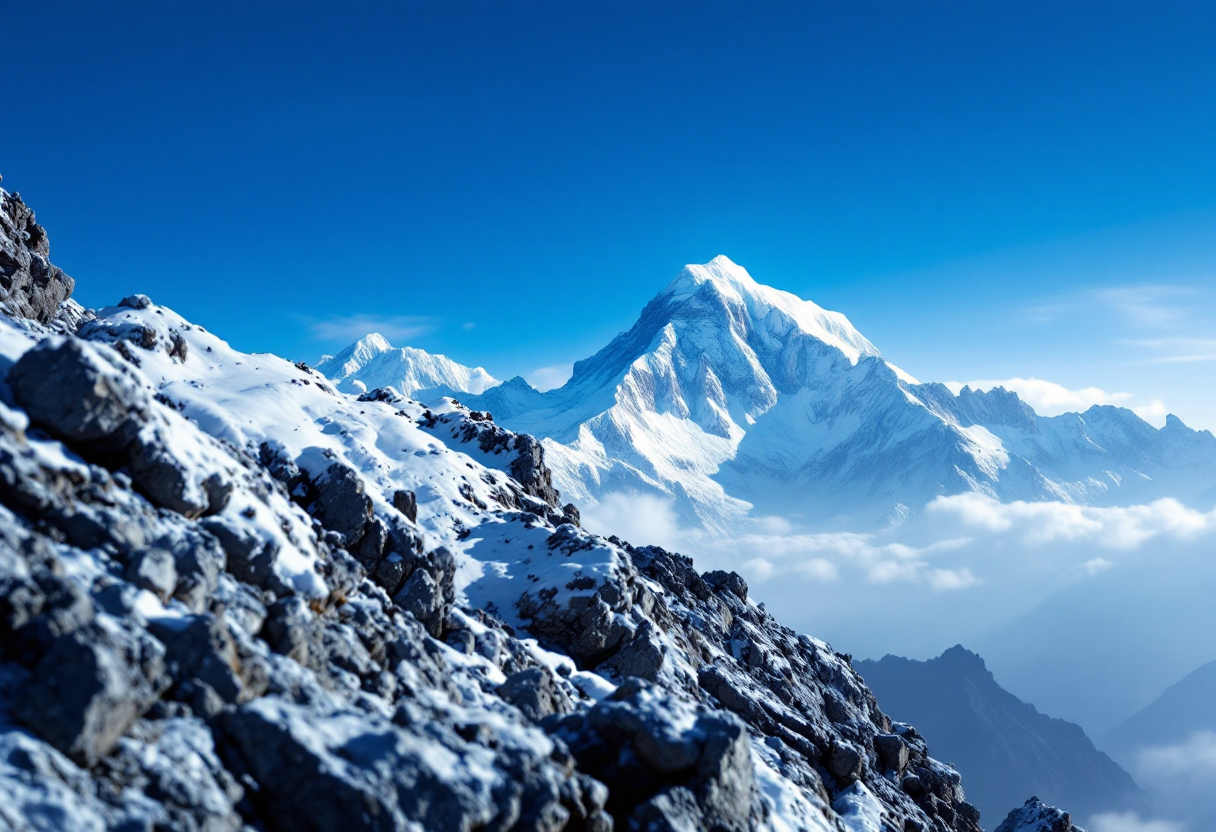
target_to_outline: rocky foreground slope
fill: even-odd
[[[747,830],[979,830],[978,811],[964,799],[959,773],[934,760],[914,727],[890,722],[845,656],[772,620],[734,573],[699,574],[687,558],[582,531],[574,506],[561,507],[539,444],[449,400],[430,408],[383,389],[356,398],[337,393],[316,371],[267,355],[247,355],[139,294],[93,314],[64,299],[72,284],[49,269],[46,235],[17,197],[0,192],[2,263],[9,277],[0,324],[0,750],[0,830]]]

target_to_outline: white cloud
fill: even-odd
[[[337,316],[321,320],[303,319],[314,340],[347,344],[356,341],[373,332],[378,332],[393,343],[402,342],[432,332],[436,324],[432,318],[417,316],[396,316],[353,315],[349,316]]]
[[[1216,732],[1209,730],[1200,730],[1191,734],[1184,742],[1168,746],[1152,747],[1142,750],[1138,756],[1137,772],[1143,777],[1149,778],[1155,782],[1164,780],[1176,785],[1189,785],[1192,789],[1208,791],[1216,786]]]
[[[628,493],[615,492],[606,495],[596,504],[583,507],[581,514],[583,525],[591,531],[606,535],[615,535],[635,545],[658,545],[668,549],[679,550],[687,539],[687,533],[681,530],[670,499],[652,494]]]
[[[1133,815],[1108,814],[1093,819],[1091,832],[1172,832],[1205,830],[1210,828],[1211,819],[1216,816],[1216,730],[1197,730],[1178,743],[1141,749],[1135,756],[1131,771],[1138,783],[1161,796],[1159,807],[1168,810],[1170,815],[1184,821],[1141,820]]]
[[[1164,499],[1148,504],[1119,507],[1092,507],[1056,502],[1022,502],[1002,503],[983,495],[973,493],[937,498],[926,507],[926,514],[951,519],[966,528],[1004,535],[1024,545],[1037,546],[1063,541],[1086,541],[1114,550],[1133,549],[1154,538],[1162,536],[1180,540],[1188,540],[1216,530],[1216,510],[1205,513],[1185,506],[1176,500]]]
[[[1090,832],[1184,832],[1187,827],[1179,822],[1163,820],[1144,820],[1134,813],[1130,812],[1123,813],[1104,813],[1094,816],[1090,821]]]
[[[573,364],[563,364],[540,367],[525,375],[525,379],[535,388],[543,392],[560,387],[571,377],[573,370]]]
[[[1098,574],[1110,568],[1114,563],[1104,558],[1099,557],[1086,561],[1081,567],[1088,575],[1093,576]]]

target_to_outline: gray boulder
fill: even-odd
[[[235,643],[223,619],[213,614],[205,614],[179,619],[169,619],[152,622],[149,629],[166,647],[166,668],[174,683],[180,686],[192,682],[194,688],[205,685],[217,694],[222,703],[237,703],[246,701],[265,689],[265,677],[254,675],[249,668],[243,666]]]
[[[227,517],[215,517],[203,521],[203,528],[215,538],[223,549],[227,570],[239,580],[260,587],[265,586],[271,579],[279,553],[273,543],[266,540],[250,529]]]
[[[52,745],[82,765],[92,766],[110,752],[120,737],[157,698],[164,686],[163,649],[158,642],[139,632],[132,633],[115,626],[92,624],[59,638],[37,664],[14,705],[14,715]]]
[[[535,775],[521,769],[519,783],[493,783],[476,773],[481,766],[494,767],[492,750],[464,742],[438,725],[397,726],[370,714],[348,711],[318,712],[276,697],[267,697],[219,714],[214,723],[220,742],[221,752],[230,770],[247,775],[258,787],[251,796],[270,829],[286,832],[331,832],[338,829],[356,832],[404,832],[408,827],[463,832],[487,828],[510,829],[526,807],[532,818],[556,817],[564,822],[570,814],[560,805],[556,782],[547,790],[526,788]],[[529,799],[548,793],[550,797],[528,807]],[[553,825],[543,824],[531,828],[552,829]],[[498,788],[510,789],[506,794],[495,794]]]
[[[140,588],[149,590],[161,598],[162,602],[167,602],[174,593],[177,583],[177,575],[175,561],[172,554],[165,550],[157,548],[148,548],[136,553],[128,564],[125,577],[127,581]]]
[[[498,689],[499,696],[514,705],[531,720],[538,722],[551,714],[568,712],[572,708],[572,704],[564,692],[559,688],[553,675],[548,669],[539,666],[519,671],[511,675],[507,679]]]
[[[149,398],[145,389],[132,371],[115,358],[111,359],[106,350],[71,337],[45,339],[22,356],[9,371],[8,380],[15,399],[26,411],[32,422],[58,438],[104,456],[121,457],[127,450],[148,418]]]
[[[316,492],[315,515],[325,528],[343,535],[347,548],[352,549],[360,543],[373,516],[372,500],[366,495],[363,481],[353,469],[341,462],[333,462],[314,482]]]
[[[426,569],[416,569],[394,597],[394,602],[420,622],[431,635],[438,637],[442,632],[444,621],[445,598],[438,583]]]
[[[567,744],[583,771],[606,784],[610,793],[607,808],[621,829],[707,829],[740,832],[756,827],[762,813],[745,725],[731,714],[706,710],[642,680],[629,678],[610,696],[584,713],[568,715],[551,724],[555,734]]]

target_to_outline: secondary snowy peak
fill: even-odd
[[[392,387],[406,397],[428,399],[467,393],[478,394],[500,383],[483,369],[464,366],[444,356],[412,348],[395,348],[380,333],[372,333],[348,347],[336,356],[323,358],[316,369],[335,381],[341,391],[351,393],[362,393],[370,389]]]

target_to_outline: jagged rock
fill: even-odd
[[[748,586],[742,577],[733,571],[727,572],[719,570],[705,573],[704,580],[715,590],[730,592],[743,601],[747,601],[748,591]]]
[[[71,337],[59,339],[48,338],[24,354],[9,371],[8,381],[19,404],[27,411],[33,423],[76,447],[85,456],[112,466],[125,464],[132,480],[156,503],[191,518],[222,509],[232,489],[220,472],[211,472],[203,479],[175,453],[161,424],[153,418],[154,402],[135,372],[105,349]]]
[[[279,553],[274,542],[259,536],[255,530],[242,527],[230,518],[218,517],[204,521],[203,526],[219,543],[225,554],[226,569],[240,580],[255,586],[265,586],[272,576]]]
[[[493,751],[424,725],[396,726],[369,714],[340,710],[321,714],[272,696],[220,714],[215,722],[223,739],[222,752],[229,767],[247,774],[259,787],[252,797],[272,829],[296,832],[328,832],[335,829],[384,831],[405,829],[411,822],[424,829],[463,830],[512,827],[517,821],[520,828],[561,829],[570,814],[561,804],[556,772],[544,779],[540,760],[522,761],[515,782],[493,783],[477,773],[492,760]]]
[[[637,677],[653,682],[658,681],[660,670],[663,664],[665,652],[657,637],[656,627],[649,621],[645,621],[631,638],[610,658],[600,666],[614,670],[622,677]]]
[[[129,563],[126,572],[127,581],[141,588],[149,590],[160,597],[162,601],[168,601],[175,591],[177,584],[177,576],[174,558],[169,552],[158,548],[150,548],[137,553]]]
[[[219,697],[220,705],[247,701],[253,694],[261,692],[256,684],[251,688],[245,683],[251,672],[243,668],[236,646],[222,618],[212,614],[190,616],[186,620],[171,619],[152,623],[149,630],[166,646],[166,669],[174,683],[180,685],[190,682],[205,685]],[[261,689],[265,688],[264,680],[259,680]]]
[[[552,714],[568,712],[571,708],[568,698],[555,683],[552,673],[543,667],[533,667],[512,674],[498,689],[498,694],[505,700],[516,706],[528,718],[537,722]]]
[[[910,758],[908,747],[898,735],[888,734],[877,734],[874,740],[874,746],[879,756],[880,762],[884,770],[893,770],[898,774],[902,773],[907,766]]]
[[[152,306],[152,301],[147,295],[136,293],[129,296],[125,297],[119,302],[118,306],[139,310],[146,309]]]
[[[444,599],[442,590],[430,573],[423,569],[417,569],[410,577],[394,597],[394,602],[420,622],[434,636],[440,635],[443,625]]]
[[[510,473],[524,488],[526,492],[555,507],[559,504],[560,495],[552,482],[552,474],[545,464],[543,446],[538,440],[528,434],[518,434],[515,439],[513,447],[518,453],[518,458],[510,465]]]
[[[71,296],[75,282],[49,261],[49,241],[44,228],[36,223],[34,213],[21,199],[19,195],[0,192],[0,292],[0,299],[14,315],[47,324],[54,319],[62,303]]]
[[[827,764],[829,771],[839,780],[843,783],[850,783],[858,778],[862,771],[864,759],[862,754],[856,747],[849,743],[839,743],[832,748],[828,757]]]
[[[555,734],[566,742],[583,769],[609,786],[608,808],[620,828],[677,828],[743,830],[754,828],[761,815],[745,726],[731,715],[706,711],[637,679],[627,679],[608,699],[601,701],[585,713],[566,716],[554,724]]]
[[[315,513],[324,526],[343,535],[347,548],[353,548],[359,544],[373,515],[372,501],[365,493],[364,483],[355,471],[343,464],[335,462],[314,481],[317,495]]]
[[[0,580],[0,642],[11,659],[30,665],[44,654],[57,639],[86,625],[94,616],[94,606],[88,595],[76,584],[46,569],[38,569],[29,577],[10,576]]]
[[[1011,811],[994,832],[1086,832],[1082,828],[1074,825],[1068,813],[1042,803],[1035,797],[1030,797],[1023,806]]]
[[[393,493],[392,500],[392,504],[395,509],[412,522],[416,522],[417,518],[417,501],[416,496],[413,491],[403,490],[398,490]]]
[[[163,687],[162,667],[163,649],[154,640],[113,627],[90,625],[58,638],[34,668],[29,681],[14,705],[14,714],[53,746],[81,764],[91,766],[112,749],[122,735],[153,702]]]
[[[297,597],[290,597],[278,601],[267,608],[265,621],[260,634],[272,650],[306,665],[310,662],[312,645],[316,641],[313,615],[303,600]]]

